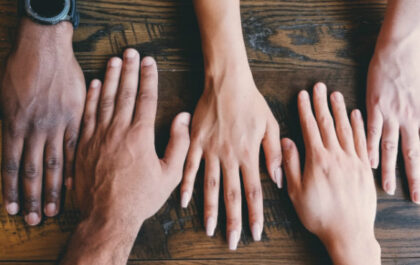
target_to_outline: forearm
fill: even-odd
[[[205,69],[207,74],[218,73],[221,69],[232,68],[249,68],[247,58],[245,46],[242,32],[240,12],[240,0],[194,0],[194,5],[200,29],[202,42],[202,47],[204,58]]]
[[[137,219],[127,222],[127,218],[115,218],[115,215],[112,219],[92,217],[86,219],[80,223],[71,238],[65,255],[60,264],[65,265],[82,265],[99,264],[109,265],[126,264],[132,247],[142,223],[143,222]]]
[[[364,265],[362,264],[381,265],[381,249],[379,244],[373,235],[368,237],[363,236],[360,237],[346,238],[342,240],[336,237],[337,238],[322,239],[332,260],[335,265]]]
[[[388,0],[388,5],[384,21],[379,38],[382,41],[377,43],[400,42],[406,40],[415,39],[420,41],[420,21],[418,17],[420,13],[420,1],[416,0]]]

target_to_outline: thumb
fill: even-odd
[[[189,147],[190,142],[189,133],[189,124],[192,116],[188,113],[184,112],[177,115],[173,121],[170,132],[170,137],[169,142],[164,155],[163,161],[166,165],[166,171],[169,175],[176,174],[178,183],[181,180],[184,163],[186,158]]]

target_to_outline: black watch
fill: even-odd
[[[18,11],[20,16],[26,16],[30,18],[34,21],[40,24],[49,25],[54,25],[59,23],[63,21],[70,21],[76,29],[79,22],[79,14],[76,7],[76,0],[18,0]]]

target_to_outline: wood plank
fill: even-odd
[[[281,135],[296,138],[301,149],[302,144],[296,109],[296,94],[301,89],[308,89],[318,80],[325,81],[333,89],[344,93],[349,109],[357,107],[364,110],[364,98],[366,71],[385,8],[385,0],[352,1],[284,0],[241,0],[244,33],[249,58],[257,85],[269,103],[281,126]],[[156,56],[160,70],[159,101],[157,124],[157,150],[161,155],[167,142],[170,122],[177,112],[184,110],[192,112],[202,90],[203,77],[199,35],[190,0],[160,0],[86,1],[79,1],[82,20],[81,28],[76,31],[74,47],[88,81],[95,77],[102,76],[106,61],[110,56],[120,54],[126,46],[136,47],[144,54]],[[319,241],[302,227],[285,192],[277,190],[268,178],[261,158],[265,224],[262,242],[254,243],[244,213],[244,229],[238,251],[232,252],[228,250],[225,238],[225,219],[223,203],[220,207],[219,227],[214,238],[206,238],[203,225],[202,169],[199,174],[191,206],[183,211],[179,205],[179,192],[175,192],[157,216],[146,222],[138,237],[130,257],[135,264],[221,264],[278,264],[329,264],[328,256]],[[66,197],[64,210],[59,217],[44,220],[42,226],[31,228],[25,225],[21,216],[11,217],[0,211],[0,264],[24,264],[38,260],[37,264],[51,264],[59,257],[79,218],[74,195],[70,192]],[[408,201],[407,183],[402,169],[398,175],[396,196],[390,197],[378,189],[378,211],[376,225],[376,234],[382,246],[384,264],[420,264],[420,210]],[[4,60],[11,49],[17,22],[15,0],[2,0],[0,4],[0,61]]]
[[[386,0],[350,1],[293,1],[241,0],[242,23],[250,62],[252,67],[259,70],[271,69],[290,71],[310,68],[347,69],[366,64],[370,57],[385,9]],[[202,64],[198,28],[190,0],[177,1],[169,0],[162,1],[146,0],[105,1],[78,1],[81,14],[81,27],[76,31],[74,45],[77,56],[85,71],[93,71],[101,67],[110,56],[121,54],[124,48],[128,46],[136,47],[144,54],[155,56],[161,69],[186,70],[201,68]],[[4,58],[9,51],[14,37],[13,31],[16,26],[16,0],[4,0],[0,5],[1,14],[0,23],[0,59]]]

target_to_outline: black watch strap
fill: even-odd
[[[37,16],[39,15],[34,12],[33,13],[35,14],[30,14],[27,10],[26,4],[31,2],[28,0],[18,0],[18,14],[20,17],[25,16],[40,24],[49,25],[53,25],[63,21],[68,21],[72,23],[74,28],[77,28],[79,24],[80,18],[79,11],[78,13],[76,0],[69,0],[70,4],[70,8],[69,9],[68,14],[60,19],[56,20],[43,19]]]

